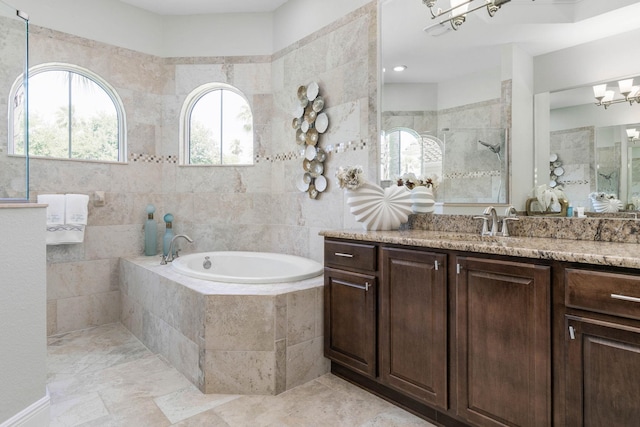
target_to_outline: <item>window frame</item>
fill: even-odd
[[[255,165],[255,154],[256,150],[255,143],[255,130],[253,109],[247,97],[241,90],[234,86],[226,83],[218,82],[210,82],[199,86],[190,92],[186,97],[181,109],[179,120],[179,133],[180,137],[179,152],[179,165],[183,166],[206,167],[242,167]],[[252,119],[252,146],[251,163],[238,163],[192,164],[190,161],[191,155],[190,146],[191,116],[194,108],[200,99],[216,90],[228,90],[238,95],[243,98],[249,107]],[[225,147],[223,146],[221,140],[221,147]]]
[[[68,157],[37,156],[29,152],[29,157],[33,158],[92,162],[117,163],[127,163],[127,135],[126,116],[123,102],[114,87],[109,84],[105,79],[90,70],[74,64],[55,62],[50,62],[34,66],[29,69],[28,74],[29,78],[41,73],[55,71],[74,73],[87,78],[97,85],[109,96],[115,107],[118,126],[118,160],[87,159]],[[24,156],[24,154],[19,154],[15,153],[15,146],[13,138],[14,128],[13,124],[14,118],[14,109],[9,107],[8,116],[8,155],[17,156]],[[13,99],[24,83],[23,77],[19,76],[12,86],[9,96],[9,100]]]

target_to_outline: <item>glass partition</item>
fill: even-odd
[[[0,61],[0,107],[4,113],[0,122],[0,202],[15,201],[24,201],[29,199],[28,119],[28,17],[24,12],[19,11],[0,0]],[[8,141],[23,146],[25,155],[16,156],[8,155]],[[24,88],[11,97],[12,89],[21,84]],[[9,122],[9,116],[13,116],[13,120]],[[13,114],[7,114],[11,110]]]

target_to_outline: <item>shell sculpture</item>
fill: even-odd
[[[384,189],[378,185],[368,182],[364,182],[358,189],[347,191],[347,204],[350,208],[350,212],[355,216],[357,222],[361,222],[366,230],[393,230],[398,228],[401,223],[407,222],[408,215],[412,213],[412,203],[411,194],[405,187],[393,186]]]
[[[610,199],[598,200],[592,199],[592,203],[595,211],[599,213],[612,213],[620,211],[623,207],[623,203],[618,199]]]

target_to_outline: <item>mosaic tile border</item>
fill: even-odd
[[[178,162],[178,157],[173,155],[163,156],[159,156],[150,154],[142,153],[129,153],[129,159],[131,162],[146,163],[172,163],[174,164]]]
[[[329,155],[333,153],[337,154],[349,151],[366,150],[370,147],[366,140],[356,140],[335,144],[330,144],[322,148]],[[300,150],[274,154],[275,155],[256,155],[254,159],[255,164],[262,163],[272,163],[299,159],[304,157],[305,151],[303,147]],[[129,153],[129,161],[139,163],[155,163],[159,164],[163,163],[178,164],[178,157],[174,155],[160,156],[143,153]]]
[[[484,177],[501,177],[501,171],[495,170],[490,171],[482,171],[460,172],[454,172],[443,175],[443,179],[470,179]]]
[[[336,144],[329,144],[324,147],[320,147],[329,155],[333,153],[338,154],[348,151],[367,150],[369,146],[367,140],[355,140]],[[301,148],[300,150],[283,153],[279,153],[274,155],[265,155],[267,156],[256,155],[255,159],[255,163],[268,162],[272,163],[280,161],[288,161],[303,158],[305,154],[305,149]]]

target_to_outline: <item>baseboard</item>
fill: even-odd
[[[46,389],[46,395],[6,421],[0,424],[0,427],[39,427],[48,426],[50,421],[50,397],[48,389]]]

